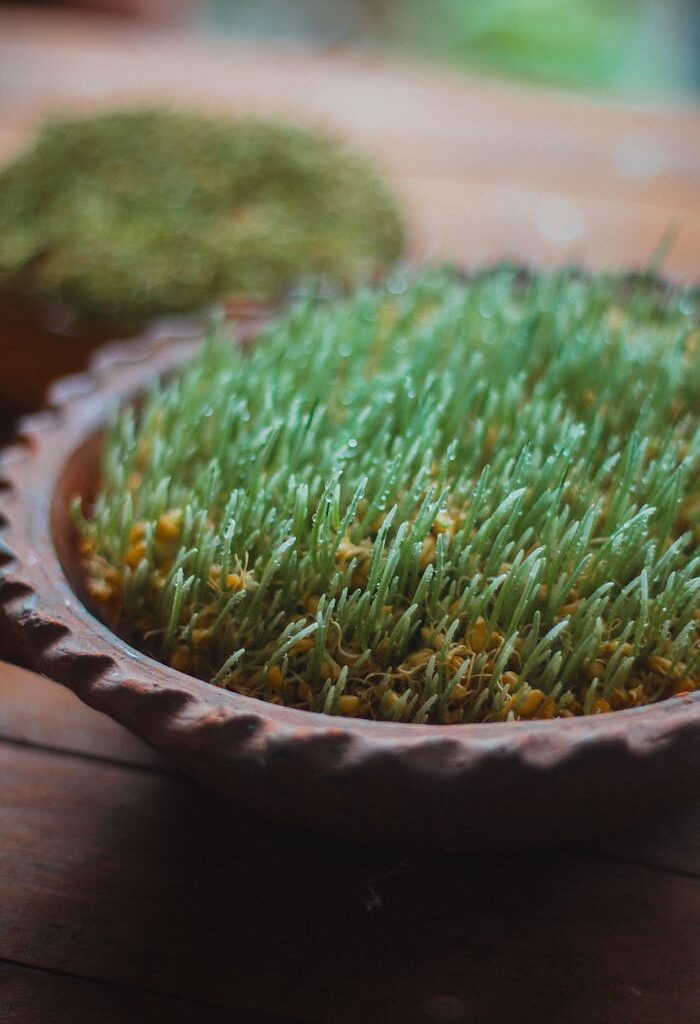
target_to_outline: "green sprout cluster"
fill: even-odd
[[[271,326],[249,352],[214,337],[180,375],[150,391],[141,409],[120,411],[106,443],[101,490],[88,519],[78,514],[89,594],[100,615],[120,634],[169,665],[225,688],[276,703],[338,715],[410,722],[456,723],[563,717],[634,707],[692,691],[700,684],[700,342],[697,294],[656,285],[649,278],[585,277],[572,271],[532,277],[507,266],[465,280],[449,270],[431,272],[409,286],[396,281],[338,304],[304,302]]]
[[[369,279],[395,261],[403,251],[403,227],[393,196],[368,164],[331,139],[292,126],[247,118],[233,121],[154,109],[135,109],[46,124],[32,148],[0,172],[0,286],[33,297],[61,301],[87,319],[127,322],[171,312],[196,310],[216,300],[275,297],[303,277],[322,278],[343,286]]]

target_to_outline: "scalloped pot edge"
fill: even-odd
[[[74,493],[93,494],[97,478],[101,427],[116,402],[133,401],[152,379],[175,372],[201,343],[197,334],[160,328],[132,342],[101,349],[86,374],[61,381],[51,392],[52,409],[23,421],[19,441],[0,458],[0,653],[71,688],[83,701],[114,718],[175,761],[221,790],[236,805],[281,821],[357,840],[473,850],[569,842],[638,821],[674,802],[700,793],[700,693],[602,716],[551,721],[437,726],[341,719],[277,706],[222,690],[168,668],[129,647],[92,616],[80,599],[80,574],[68,504]],[[236,331],[239,341],[249,340],[266,320],[260,314],[243,321]]]

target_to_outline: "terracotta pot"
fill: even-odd
[[[85,369],[94,350],[115,337],[115,328],[105,325],[80,323],[58,307],[39,302],[32,302],[14,293],[5,291],[0,293],[0,323],[3,327],[0,342],[0,411],[6,418],[41,408],[49,384],[58,377]]]
[[[358,839],[446,848],[483,849],[580,840],[634,822],[700,791],[700,692],[655,705],[588,718],[513,723],[436,726],[340,719],[276,706],[219,689],[150,660],[117,637],[87,611],[68,504],[74,493],[90,498],[96,488],[102,428],[107,408],[115,401],[133,401],[153,377],[171,372],[191,355],[199,340],[194,336],[154,335],[101,354],[89,375],[66,381],[53,390],[54,409],[26,422],[23,442],[7,452],[2,465],[0,503],[4,549],[0,571],[0,652],[66,685],[90,705],[110,715],[240,804],[271,817]]]
[[[45,403],[48,386],[56,379],[85,369],[95,351],[116,338],[141,334],[145,328],[144,324],[126,332],[117,324],[81,320],[62,307],[39,301],[32,301],[13,292],[0,291],[0,421],[8,422],[16,416],[40,409]],[[152,319],[151,324],[167,323],[177,330],[201,329],[208,316],[204,312],[187,315]],[[260,303],[241,301],[228,304],[224,309],[230,318],[257,319],[266,307]]]

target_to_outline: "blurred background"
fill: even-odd
[[[243,112],[278,117],[335,134],[372,158],[400,196],[409,227],[412,260],[455,260],[467,267],[506,258],[549,265],[575,261],[594,268],[646,266],[658,246],[668,243],[663,268],[669,273],[697,279],[700,261],[700,0],[49,0],[0,2],[0,163],[18,153],[47,116],[153,102],[236,116]]]
[[[415,55],[471,71],[482,71],[559,86],[630,96],[661,96],[691,94],[700,89],[700,4],[691,0],[471,0],[203,0],[193,18],[201,30],[265,36],[334,46],[349,43]]]
[[[557,86],[631,97],[677,97],[697,95],[700,88],[700,4],[695,0],[462,0],[75,0],[76,5],[161,22],[178,19],[200,33],[261,37],[277,41],[327,47],[351,45],[419,57],[471,71],[483,72]]]

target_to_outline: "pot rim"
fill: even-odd
[[[700,732],[700,691],[644,706],[600,715],[538,721],[433,725],[345,718],[281,706],[219,688],[166,666],[128,645],[90,612],[82,601],[58,549],[54,521],[57,490],[70,462],[90,440],[96,441],[112,404],[133,401],[155,378],[173,372],[189,359],[203,339],[201,329],[171,323],[157,325],[138,338],[100,348],[86,373],[62,379],[50,389],[49,410],[21,420],[18,441],[0,454],[0,640],[5,629],[17,660],[71,688],[89,704],[120,719],[131,728],[148,737],[150,727],[142,723],[143,714],[162,718],[161,732],[169,734],[174,749],[187,733],[190,749],[200,747],[204,736],[216,732],[229,746],[233,736],[245,756],[273,755],[280,742],[291,739],[295,746],[313,746],[327,764],[363,760],[390,747],[402,752],[417,748],[444,749],[447,756],[438,758],[444,772],[483,751],[544,767],[571,757],[582,748],[623,745],[628,753],[640,756],[668,743],[672,733]],[[249,340],[270,319],[258,310],[234,328],[236,341]]]

